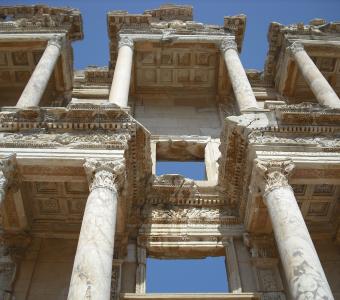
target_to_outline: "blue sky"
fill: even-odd
[[[262,71],[267,51],[267,33],[270,22],[274,21],[286,24],[301,22],[307,23],[315,17],[324,18],[330,21],[340,20],[340,0],[210,0],[184,0],[168,1],[150,0],[146,1],[138,0],[50,0],[38,2],[55,6],[68,6],[80,9],[83,16],[85,39],[74,43],[74,59],[76,69],[84,68],[89,65],[107,66],[109,58],[109,54],[106,19],[106,13],[110,10],[126,10],[132,13],[141,13],[145,10],[159,7],[161,3],[189,4],[194,6],[194,20],[206,23],[223,25],[223,16],[243,13],[247,15],[247,25],[243,50],[241,56],[245,68],[255,68]],[[178,261],[180,262],[148,260],[147,269],[147,292],[191,292],[226,291],[226,281],[224,263],[224,257],[216,260],[210,259],[192,262]],[[0,0],[0,5],[29,4],[35,4],[37,1],[21,0],[14,0],[8,1]],[[191,167],[178,172],[189,172],[184,175],[195,178],[201,171],[197,164],[197,168]],[[161,165],[156,172],[160,174],[164,172]]]
[[[103,66],[108,64],[109,56],[106,17],[106,12],[110,10],[126,10],[132,13],[140,13],[147,9],[159,7],[159,5],[164,3],[189,4],[194,6],[194,20],[214,24],[223,24],[223,16],[243,13],[247,15],[247,25],[242,57],[243,64],[247,68],[263,69],[264,62],[267,51],[267,34],[269,23],[275,21],[285,24],[300,22],[308,23],[308,21],[316,17],[324,18],[328,20],[340,20],[340,0],[226,0],[176,0],[172,1],[166,0],[162,1],[158,0],[81,0],[55,0],[41,1],[37,2],[57,6],[70,6],[80,9],[83,16],[85,37],[83,41],[74,43],[75,57],[75,67],[78,69],[86,67],[88,65],[96,65]],[[38,1],[24,0],[14,0],[8,1],[0,0],[0,5],[27,4],[33,4]]]

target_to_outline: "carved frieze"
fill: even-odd
[[[235,218],[235,212],[225,207],[216,208],[206,207],[182,206],[169,205],[163,204],[165,205],[145,205],[142,212],[143,216],[146,218],[146,222],[153,223],[169,223],[173,224],[186,223],[201,223],[224,224],[228,224],[237,221],[237,218]]]
[[[84,132],[78,133],[74,132],[70,133],[53,134],[28,132],[29,133],[6,133],[0,134],[1,137],[0,142],[0,147],[11,147],[20,148],[24,147],[37,148],[64,148],[79,149],[84,148],[107,149],[127,149],[128,142],[131,138],[128,133],[117,134],[107,133],[108,134],[102,133]]]
[[[16,167],[16,158],[15,154],[13,154],[8,157],[2,158],[0,160],[0,204],[4,201],[5,197],[6,191],[11,184],[17,180],[18,180],[17,176]]]

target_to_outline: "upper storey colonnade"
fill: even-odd
[[[236,101],[240,114],[259,109],[253,90],[239,56],[238,49],[240,49],[238,38],[234,33],[215,34],[198,32],[192,35],[177,34],[175,30],[167,34],[166,39],[170,40],[174,43],[188,43],[215,44],[224,60],[228,76]],[[124,108],[128,105],[129,93],[132,77],[131,73],[134,60],[135,44],[139,42],[159,42],[164,40],[164,34],[144,33],[128,33],[124,31],[116,33],[118,37],[117,50],[117,57],[114,67],[114,73],[108,99],[109,103],[114,103]],[[48,41],[44,52],[29,79],[16,105],[19,108],[39,106],[48,84],[55,69],[57,62],[66,43],[66,35],[62,34],[56,34]],[[340,100],[336,93],[305,50],[303,44],[305,42],[295,41],[293,42],[288,42],[289,46],[287,48],[292,60],[295,62],[304,79],[313,93],[317,101],[322,105],[332,108],[340,108]]]

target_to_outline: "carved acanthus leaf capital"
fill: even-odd
[[[58,35],[54,35],[48,42],[48,46],[51,45],[58,47],[60,49],[61,49],[63,41],[63,38],[62,37]]]
[[[290,187],[288,180],[295,166],[291,159],[273,160],[263,160],[255,159],[255,165],[257,178],[257,182],[264,196],[273,190],[277,188],[284,187]]]
[[[227,50],[232,49],[236,51],[238,51],[237,44],[234,40],[228,39],[224,39],[221,41],[220,48],[222,52],[226,52]]]
[[[297,41],[295,42],[293,42],[288,48],[289,50],[293,55],[297,53],[297,52],[304,51],[304,47],[302,43]]]
[[[0,204],[4,200],[6,191],[9,186],[14,182],[17,177],[16,174],[16,156],[17,155],[13,154],[11,155],[0,159]]]
[[[123,183],[125,176],[125,159],[105,160],[87,159],[84,164],[85,171],[87,175],[90,186],[90,191],[91,191],[97,188],[106,188],[111,190],[116,191],[118,187]]]
[[[123,46],[127,46],[131,48],[133,51],[134,45],[134,43],[132,39],[128,37],[124,36],[126,37],[121,37],[119,40],[118,44],[118,48],[121,48]]]

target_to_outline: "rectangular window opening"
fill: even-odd
[[[224,293],[229,292],[225,262],[225,257],[208,257],[203,259],[163,259],[147,258],[146,274],[146,292],[149,293]]]
[[[167,174],[178,174],[190,179],[199,180],[207,180],[205,160],[193,161],[162,161],[156,160],[156,176]]]

